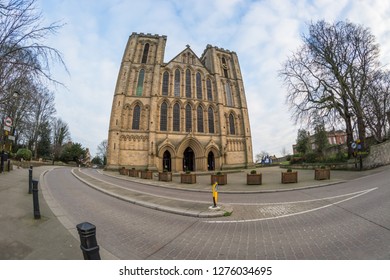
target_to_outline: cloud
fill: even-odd
[[[116,0],[96,1],[88,0],[80,1],[70,0],[62,1],[40,0],[39,5],[47,22],[63,20],[66,24],[59,34],[51,39],[48,43],[62,52],[71,75],[67,75],[63,70],[55,69],[56,78],[65,83],[68,89],[57,89],[56,100],[58,115],[69,125],[73,140],[89,148],[94,156],[98,144],[107,137],[111,106],[116,80],[125,46],[131,32],[168,35],[165,57],[165,63],[173,58],[189,44],[200,58],[207,44],[213,45],[234,51],[238,54],[244,81],[251,124],[254,155],[263,151],[278,155],[284,147],[292,153],[291,146],[295,141],[299,125],[293,125],[285,100],[286,91],[277,75],[282,64],[287,58],[301,43],[301,34],[307,31],[307,22],[323,19],[329,22],[348,19],[371,29],[381,47],[383,62],[390,63],[390,34],[388,30],[390,23],[390,2],[378,0],[366,1],[342,0],[300,0],[296,1],[276,0],[195,0],[191,1],[173,0],[155,1],[151,0],[135,1]]]

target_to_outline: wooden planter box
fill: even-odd
[[[211,185],[212,185],[216,182],[218,182],[218,185],[226,185],[227,183],[227,174],[225,173],[226,174],[221,174],[211,175]]]
[[[159,172],[159,181],[164,181],[168,182],[172,181],[172,173],[170,172]]]
[[[196,174],[189,173],[191,174],[182,173],[181,176],[181,183],[190,184],[195,184],[196,182]]]
[[[261,173],[259,174],[247,174],[247,185],[261,185],[262,183],[262,175]]]
[[[315,169],[315,180],[323,180],[330,179],[330,169]]]
[[[128,173],[128,169],[127,169],[124,167],[120,168],[119,171],[120,175],[127,175]]]
[[[297,183],[298,181],[298,172],[282,172],[281,175],[281,183],[285,184],[288,183]]]
[[[139,170],[131,169],[130,169],[128,173],[130,174],[127,174],[131,177],[139,177],[140,170],[139,172]]]
[[[152,179],[153,177],[153,172],[151,171],[146,170],[142,170],[141,173],[141,178],[144,179]]]

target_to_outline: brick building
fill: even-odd
[[[108,143],[107,168],[112,169],[121,167],[162,171],[164,169],[175,172],[187,170],[194,171],[201,171],[248,167],[253,165],[253,158],[251,133],[244,87],[237,55],[235,52],[208,45],[200,58],[188,46],[169,62],[163,62],[167,36],[133,33],[129,38],[123,57],[114,94],[109,128]]]

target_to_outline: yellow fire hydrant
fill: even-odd
[[[217,207],[218,195],[218,182],[215,182],[212,186],[213,202],[214,205],[212,206],[215,208]]]

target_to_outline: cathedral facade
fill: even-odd
[[[188,46],[168,63],[163,62],[167,37],[163,36],[139,33],[133,33],[129,38],[122,60],[113,99],[108,138],[107,169],[116,169],[121,167],[175,172],[186,171],[195,171],[222,170],[236,168],[245,168],[253,165],[253,158],[251,133],[244,87],[237,54],[224,49],[208,45],[200,58]]]

